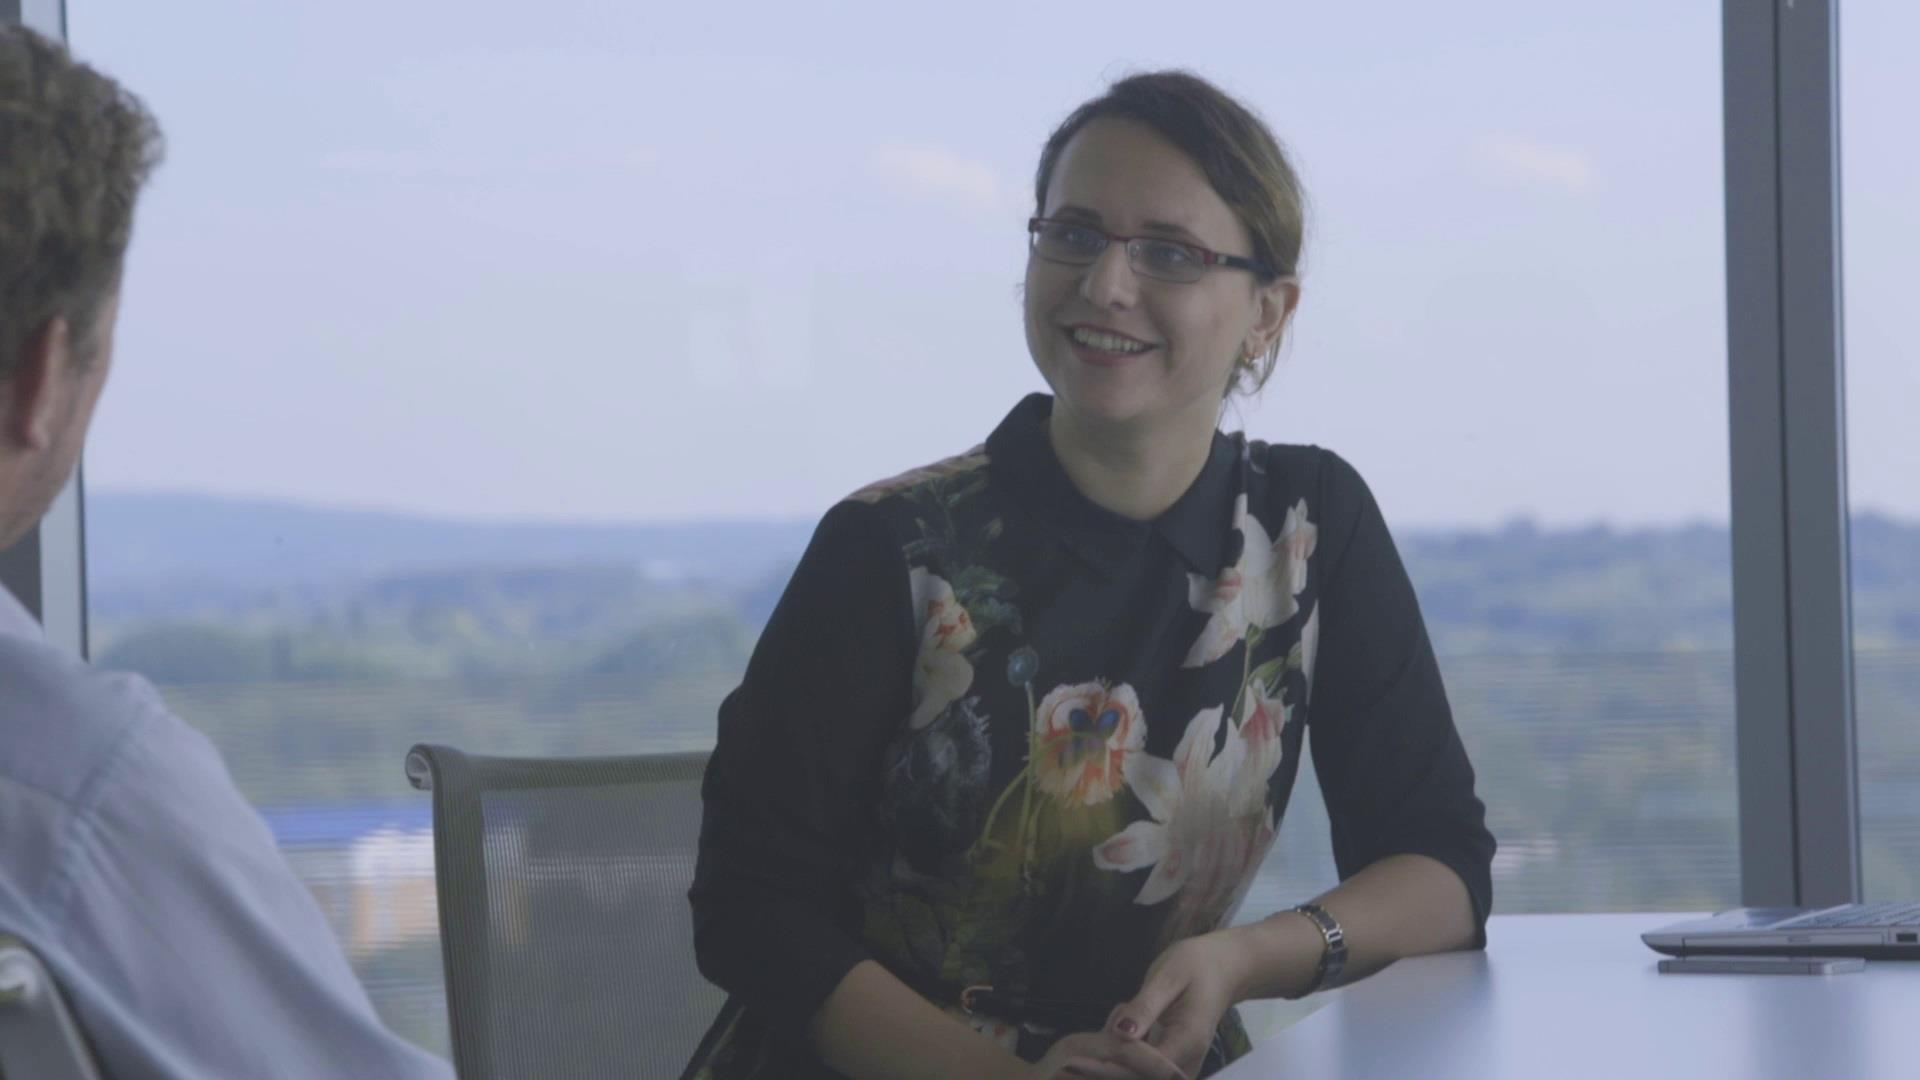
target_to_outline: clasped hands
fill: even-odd
[[[1136,997],[1114,1008],[1103,1031],[1065,1035],[1027,1072],[1035,1080],[1192,1080],[1199,1072],[1223,1015],[1239,998],[1246,983],[1247,950],[1227,930],[1200,935],[1177,942],[1162,953],[1151,966]]]

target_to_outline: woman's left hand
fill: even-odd
[[[1237,1000],[1245,951],[1229,940],[1230,931],[1218,931],[1178,941],[1156,958],[1135,998],[1114,1008],[1105,1029],[1126,1038],[1145,1038],[1190,1076],[1197,1076],[1223,1015]]]

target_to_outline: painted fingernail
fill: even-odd
[[[1122,1034],[1130,1037],[1136,1035],[1138,1030],[1138,1025],[1132,1018],[1123,1018],[1116,1025],[1116,1029]]]

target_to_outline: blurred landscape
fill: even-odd
[[[183,717],[209,734],[322,903],[390,1024],[445,1053],[427,798],[407,788],[400,763],[413,742],[440,741],[478,752],[563,755],[703,749],[710,745],[716,705],[733,684],[811,531],[811,522],[706,522],[666,525],[560,525],[465,522],[187,496],[92,494],[87,502],[91,637],[97,663],[147,674]],[[1538,529],[1521,521],[1493,531],[1405,533],[1398,540],[1418,592],[1501,849],[1495,866],[1499,911],[1705,909],[1738,900],[1730,568],[1724,527]],[[1920,606],[1920,525],[1865,515],[1853,523],[1854,609],[1867,877],[1871,894],[1920,897]],[[1244,916],[1315,894],[1334,882],[1325,815],[1308,768]]]

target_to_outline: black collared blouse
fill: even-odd
[[[1045,435],[1052,399],[1036,394],[1018,404],[981,448],[860,491],[827,512],[719,719],[692,897],[696,948],[704,974],[731,994],[688,1074],[715,1078],[832,1076],[808,1050],[803,1026],[853,965],[872,958],[940,1006],[956,1009],[963,988],[987,983],[1004,992],[1109,1005],[1128,999],[1166,945],[1229,923],[1271,843],[1294,782],[1308,730],[1342,879],[1390,854],[1423,853],[1452,868],[1467,886],[1484,941],[1494,846],[1412,589],[1377,505],[1358,473],[1330,451],[1215,434],[1210,458],[1188,492],[1152,523],[1129,520],[1093,504],[1068,480]],[[1028,1017],[974,1016],[971,1024],[1032,1060],[1060,1033]],[[1229,1013],[1207,1071],[1243,1051],[1246,1037]]]

